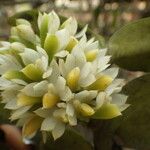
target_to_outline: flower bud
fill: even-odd
[[[35,43],[36,41],[36,37],[31,27],[32,26],[22,24],[20,25],[19,25],[16,27],[19,38],[20,37],[23,39],[32,43]]]
[[[31,26],[30,22],[25,19],[17,19],[16,22],[17,25],[23,25],[21,24],[26,25],[27,25]]]
[[[61,28],[65,28],[69,31],[70,35],[74,35],[76,33],[77,29],[77,23],[76,19],[75,19],[71,17],[65,21],[61,26]]]
[[[94,114],[95,112],[93,108],[87,104],[86,103],[82,103],[80,106],[80,111],[83,116],[90,116]]]
[[[11,48],[16,51],[19,52],[23,52],[24,51],[25,45],[21,43],[17,42],[15,42],[11,44]]]

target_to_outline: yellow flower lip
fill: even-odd
[[[30,79],[34,81],[38,81],[42,79],[43,71],[37,66],[33,64],[30,64],[28,65],[24,68],[21,70],[24,74],[25,75]]]
[[[31,80],[29,79],[23,74],[24,73],[16,70],[11,70],[9,71],[8,71],[1,76],[4,77],[4,78],[9,80],[14,79],[21,79],[28,82]]]
[[[73,91],[77,88],[78,82],[80,75],[80,68],[78,67],[76,67],[70,71],[67,77],[67,83],[71,90],[73,90]]]
[[[47,35],[44,43],[44,48],[47,53],[49,57],[49,61],[51,61],[54,55],[57,51],[59,47],[59,43],[58,39],[56,35]]]
[[[23,130],[23,137],[29,137],[33,135],[40,127],[43,120],[41,117],[37,116],[34,116],[24,125]]]
[[[82,103],[80,106],[80,111],[83,116],[92,116],[95,112],[93,108],[89,105],[85,103]]]
[[[94,49],[96,50],[92,50],[85,53],[86,59],[86,60],[91,62],[92,61],[96,59],[98,53],[98,49]]]
[[[103,105],[95,112],[95,113],[92,117],[92,118],[97,119],[112,119],[113,118],[121,115],[121,113],[119,107],[115,104],[107,103]]]
[[[98,78],[95,82],[88,86],[88,89],[92,90],[96,90],[103,91],[111,84],[113,80],[110,76],[106,75],[102,75],[102,76]]]
[[[43,108],[51,108],[56,105],[56,104],[59,100],[59,97],[55,95],[50,93],[46,93],[43,97]]]
[[[36,104],[41,102],[41,98],[39,97],[34,97],[28,96],[22,93],[19,93],[17,97],[18,97],[17,101],[17,105],[20,106],[28,106]]]
[[[78,41],[75,37],[71,37],[69,42],[65,49],[66,50],[70,52],[72,51],[72,50],[75,46],[76,44],[77,46]]]

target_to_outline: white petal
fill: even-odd
[[[86,25],[78,34],[77,33],[75,37],[78,38],[82,37],[86,32],[88,27],[88,25]]]
[[[63,77],[59,76],[57,81],[55,85],[55,86],[59,93],[60,92],[64,92],[66,85],[66,81]]]
[[[52,73],[49,79],[49,82],[54,83],[56,82],[60,73],[59,68],[57,62],[53,59],[50,65],[50,66],[52,69]]]
[[[100,49],[99,54],[100,57],[104,57],[105,56],[107,52],[107,48],[102,48],[104,49]]]
[[[44,72],[45,71],[47,70],[48,64],[48,59],[43,56],[41,58],[36,60],[35,63],[35,64],[40,70]]]
[[[65,57],[70,53],[67,51],[63,50],[55,54],[56,57],[60,57],[61,58]]]
[[[31,113],[26,113],[22,115],[20,119],[19,117],[19,121],[18,119],[16,126],[19,127],[17,126],[22,127],[32,116],[33,118],[33,114]]]
[[[0,41],[0,46],[6,47],[10,47],[11,43],[6,41]]]
[[[88,45],[94,42],[95,38],[94,37],[89,40],[87,42]]]
[[[60,137],[64,134],[65,130],[65,124],[60,122],[58,123],[57,123],[55,127],[52,131],[52,133],[54,140],[58,139]]]
[[[70,18],[65,21],[62,25],[63,26],[64,24],[65,29],[67,29],[69,31],[70,35],[74,35],[76,33],[77,29],[77,22],[75,18],[70,17]]]
[[[66,47],[69,42],[70,38],[69,32],[65,29],[64,29],[57,31],[55,35],[56,35],[59,41],[59,50],[60,50]]]
[[[81,71],[80,75],[81,73],[80,80],[82,80],[88,76],[88,75],[91,71],[91,67],[92,67],[90,62],[89,62],[85,63],[85,64],[81,70]],[[79,80],[79,82],[80,82],[80,81]]]
[[[97,91],[91,90],[93,91],[89,91],[86,90],[82,91],[78,93],[75,95],[75,99],[77,99],[82,102],[88,102],[94,99],[97,95]]]
[[[99,43],[100,42],[96,41],[90,44],[87,43],[86,48],[87,51],[91,51],[92,50],[100,48],[99,47]]]
[[[35,91],[39,94],[37,95],[42,95],[46,93],[48,88],[48,82],[46,81],[42,81],[33,86],[34,91]]]
[[[37,23],[38,21],[38,27],[40,30],[41,26],[42,20],[42,15],[39,11],[38,19]]]
[[[48,58],[48,56],[45,50],[42,48],[38,46],[36,48],[38,52],[41,57],[44,56],[47,58]]]
[[[23,86],[27,85],[27,82],[24,81],[20,79],[12,79],[11,81],[15,83],[21,85],[25,85]]]
[[[125,104],[125,103],[127,100],[127,96],[122,94],[112,94],[112,103],[119,105],[121,105]]]
[[[75,115],[73,116],[68,116],[69,123],[72,127],[73,126],[77,125],[77,119]]]
[[[50,118],[43,119],[45,120],[43,121],[41,126],[41,130],[48,131],[50,131],[54,129],[56,125],[57,122],[56,119],[55,119],[51,117],[52,118],[48,117]]]
[[[50,68],[43,74],[42,78],[43,76],[43,79],[48,78],[52,73],[52,68]]]
[[[68,55],[66,59],[65,65],[66,73],[67,75],[75,66],[75,57],[73,55],[69,54]]]
[[[60,72],[63,77],[66,77],[68,73],[67,73],[65,64],[63,59],[59,59],[59,68]]]
[[[119,68],[113,67],[111,68],[110,68],[106,70],[105,70],[99,74],[102,74],[110,76],[113,80],[114,79],[116,78],[118,74]]]
[[[74,95],[68,87],[66,87],[64,91],[61,93],[59,93],[60,95],[61,100],[64,101],[70,101],[74,96]]]
[[[0,55],[0,63],[1,61],[0,70],[0,74],[4,74],[6,71],[11,70],[21,70],[22,68],[21,64],[18,62],[16,58],[10,55],[6,54],[7,55]]]
[[[66,111],[67,115],[72,116],[74,115],[74,110],[75,112],[73,105],[68,103],[66,109]]]
[[[34,113],[39,116],[43,118],[45,118],[50,117],[54,110],[52,109],[44,109],[40,108],[36,110],[35,109]]]
[[[2,101],[2,103],[6,103],[13,99],[16,99],[16,95],[18,94],[18,91],[16,91],[21,89],[17,89],[15,86],[16,89],[12,88],[14,89],[9,89],[5,90],[1,93],[2,99],[1,103]]]
[[[99,58],[101,59],[97,58],[99,59],[97,63],[98,63],[98,67],[97,65],[98,69],[98,72],[100,72],[107,68],[110,64],[107,63],[110,61],[110,56],[106,56],[104,57]]]
[[[60,21],[58,16],[53,10],[52,12],[48,14],[49,18],[48,31],[49,34],[54,34],[58,29],[60,25]]]
[[[115,92],[119,92],[122,88],[122,87],[124,84],[124,80],[122,79],[116,79],[107,87],[106,92],[109,96],[110,95]]]
[[[5,79],[6,78],[0,77],[0,88],[1,90],[6,88],[12,85],[12,82]]]
[[[17,100],[16,99],[12,99],[14,100],[10,100],[9,103],[8,101],[4,108],[14,110],[19,108],[20,106],[17,105]]]
[[[105,102],[106,98],[106,93],[104,92],[100,92],[97,97],[96,100],[96,105],[97,109],[101,107]]]
[[[75,58],[75,66],[80,67],[78,68],[82,68],[86,62],[86,58],[84,52],[78,49],[74,49],[73,51],[72,49],[72,54]]]
[[[36,60],[40,58],[38,53],[34,50],[27,48],[24,49],[26,50],[22,53],[20,53],[20,55],[25,65],[32,64],[30,63],[35,63]]]
[[[82,87],[86,87],[93,83],[95,80],[96,82],[96,78],[95,77],[92,73],[90,74],[85,78],[81,80],[80,81],[80,86]]]
[[[32,107],[30,106],[24,106],[26,107],[22,107],[14,111],[13,112],[10,118],[11,120],[15,120],[18,119],[26,112]]]
[[[128,108],[130,105],[131,104],[125,104],[120,106],[119,107],[119,108],[121,112]]]
[[[34,82],[36,83],[31,83],[26,86],[21,90],[25,95],[35,97],[39,97],[43,96],[43,94],[47,91],[47,87],[42,85],[46,85],[48,84],[44,81],[39,82],[41,83],[38,83]]]
[[[67,104],[66,106],[66,103],[60,102],[62,103],[57,103],[57,107],[62,108],[66,108]]]

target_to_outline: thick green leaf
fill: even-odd
[[[121,28],[120,30],[113,34],[109,41],[108,48],[109,46],[109,52],[112,56],[112,61],[122,67],[126,69],[131,70],[150,71],[150,47],[150,18],[144,18],[146,19],[141,19],[137,21],[131,23]]]
[[[150,149],[150,74],[147,74],[130,82],[124,87],[123,91],[128,95],[129,95],[128,102],[132,105],[124,112],[123,116],[124,116],[122,120],[121,119],[121,124],[117,131],[117,135],[121,138],[125,146],[131,147],[135,148],[139,150],[146,150]]]

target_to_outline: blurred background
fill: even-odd
[[[88,23],[90,27],[93,31],[102,35],[107,39],[117,30],[126,23],[136,19],[150,16],[150,1],[148,0],[0,0],[0,38],[3,39],[7,39],[7,38],[9,34],[9,26],[7,20],[8,18],[18,12],[34,9],[38,8],[39,10],[49,12],[50,10],[54,10],[58,13],[65,16],[75,16],[81,24],[86,24]]]

